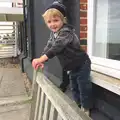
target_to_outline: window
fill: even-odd
[[[92,65],[92,69],[105,74],[118,78],[120,78],[120,10],[119,12],[120,6],[120,0],[88,0],[88,53],[90,56],[93,64]]]

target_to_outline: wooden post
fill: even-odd
[[[31,96],[32,100],[31,105],[30,120],[34,120],[35,110],[36,102],[37,94],[38,86],[36,81],[37,75],[37,71],[34,70],[34,73],[32,87]]]

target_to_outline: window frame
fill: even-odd
[[[93,44],[94,41],[93,41],[95,38],[94,39],[95,35],[94,37],[95,30],[96,16],[96,7],[97,1],[95,0],[88,0],[88,14],[87,12],[88,24],[87,39],[88,43],[87,47],[88,53],[92,62],[92,70],[95,71],[108,75],[112,77],[118,78],[119,80],[120,76],[120,61],[110,59],[98,57],[92,56],[92,48],[94,47]]]

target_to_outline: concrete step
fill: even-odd
[[[28,104],[25,104],[21,105],[17,105],[17,107],[13,109],[13,106],[11,110],[9,107],[9,110],[5,110],[5,108],[8,109],[8,106],[4,108],[4,110],[0,112],[0,120],[29,120],[30,110],[30,105]]]
[[[27,96],[24,95],[20,95],[22,96],[14,96],[2,98],[0,98],[0,113],[5,112],[11,111],[15,110],[20,109],[26,106],[26,107],[29,106],[30,106],[31,102],[31,98],[26,95]]]
[[[0,98],[0,120],[29,120],[30,111],[31,105],[31,98],[27,96],[23,95],[24,96],[14,96],[10,97]]]

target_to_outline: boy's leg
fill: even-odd
[[[60,89],[64,92],[66,91],[69,84],[69,74],[68,76],[67,71],[63,70],[62,73],[62,79],[63,77],[62,82],[60,85]]]
[[[92,88],[92,84],[90,80],[90,73],[91,69],[89,61],[88,60],[78,72],[77,77],[77,82],[80,92],[80,98],[81,106],[86,109],[89,109],[93,107],[93,101]]]
[[[70,74],[69,76],[71,85],[72,89],[71,87],[72,91],[73,97],[75,101],[79,108],[80,106],[81,108],[80,101],[80,93],[77,82],[77,76],[73,76]]]
[[[90,73],[91,69],[89,61],[87,62],[89,63],[86,62],[81,69],[77,68],[79,69],[75,71],[71,71],[70,74],[71,83],[72,87],[73,96],[77,104],[79,102],[83,108],[88,109],[92,108],[93,107],[92,88],[92,84],[90,80]]]

